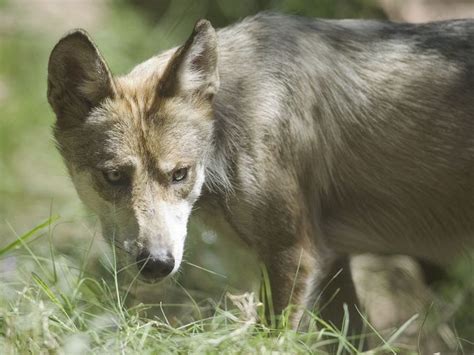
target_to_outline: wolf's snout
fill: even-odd
[[[142,276],[146,279],[153,281],[161,279],[169,275],[173,271],[175,264],[175,260],[173,256],[169,253],[163,258],[157,257],[152,255],[147,251],[143,251],[138,254],[136,260],[137,266]]]

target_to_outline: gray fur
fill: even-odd
[[[473,164],[474,156],[474,95],[474,21],[464,20],[418,25],[349,21],[315,21],[275,15],[256,16],[219,33],[220,67],[222,86],[215,102],[219,155],[227,147],[225,162],[235,189],[253,194],[255,190],[270,192],[281,202],[289,200],[281,190],[283,178],[303,192],[305,202],[322,232],[321,238],[342,252],[365,251],[411,254],[438,262],[448,259],[466,243],[472,242],[474,226]],[[259,199],[248,199],[256,202],[247,207],[263,214]],[[459,241],[446,250],[442,245],[453,238]]]

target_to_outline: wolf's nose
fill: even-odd
[[[142,275],[147,279],[155,280],[163,278],[170,274],[174,268],[175,261],[172,255],[168,253],[165,258],[160,258],[152,256],[149,252],[145,251],[141,251],[138,255],[136,259],[138,269]]]

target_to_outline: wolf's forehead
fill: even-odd
[[[136,112],[125,110],[110,112],[103,118],[102,128],[103,142],[104,150],[111,155],[120,156],[142,156],[149,155],[149,142],[162,140],[159,136],[159,130],[149,127],[144,120],[136,116]]]
[[[90,123],[95,131],[100,133],[104,152],[108,156],[112,156],[121,161],[137,159],[142,160],[146,158],[148,166],[152,160],[154,165],[162,162],[184,162],[194,160],[206,146],[205,142],[210,140],[212,123],[204,112],[195,107],[191,108],[180,100],[170,100],[159,105],[156,111],[150,111],[138,98],[120,97],[103,105],[102,109],[91,119]]]

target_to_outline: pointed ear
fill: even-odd
[[[158,95],[162,97],[167,97],[181,95],[201,95],[206,98],[212,98],[217,91],[219,86],[219,79],[217,67],[218,58],[217,47],[217,39],[216,32],[208,20],[200,20],[196,24],[193,32],[184,45],[177,50],[166,68],[158,86]]]
[[[60,127],[70,127],[84,120],[90,112],[94,108],[103,100],[114,95],[113,79],[107,66],[97,48],[88,35],[84,30],[74,30],[61,39],[53,49],[49,59],[48,70],[48,100],[57,117],[57,122]]]

